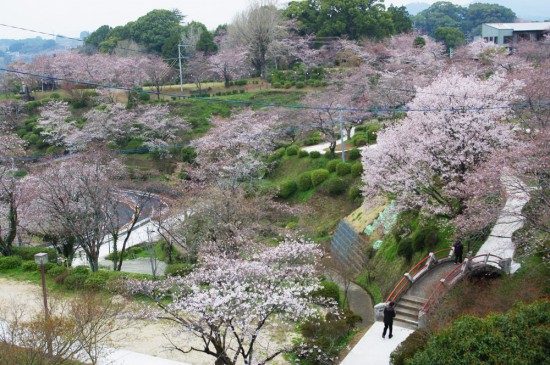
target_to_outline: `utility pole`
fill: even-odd
[[[182,94],[183,92],[183,76],[182,59],[187,58],[187,57],[182,56],[181,46],[182,47],[188,47],[191,45],[182,44],[178,44],[178,54],[179,66],[180,86],[180,90]]]
[[[183,93],[183,75],[182,62],[181,47],[184,45],[178,44],[178,53],[179,67],[180,85],[180,92]]]
[[[342,113],[342,109],[339,105],[339,116],[340,126],[341,142],[342,160],[344,163],[345,161],[345,157],[344,138],[343,120]]]

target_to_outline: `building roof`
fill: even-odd
[[[499,29],[511,29],[514,31],[542,31],[550,29],[550,22],[527,22],[525,23],[487,23],[484,25]]]

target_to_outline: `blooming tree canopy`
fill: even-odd
[[[516,97],[518,84],[509,82],[497,75],[485,80],[481,80],[473,76],[464,76],[455,71],[439,76],[429,87],[418,89],[416,97],[408,106],[411,110],[402,122],[378,134],[378,147],[365,151],[362,160],[365,170],[363,180],[365,184],[363,191],[367,197],[382,193],[394,195],[404,207],[419,207],[435,213],[456,214],[464,207],[456,201],[457,191],[464,179],[465,174],[473,170],[486,160],[494,152],[512,145],[514,141],[511,125],[503,122],[510,111],[508,107]]]
[[[183,332],[200,339],[204,346],[191,346],[175,344],[176,349],[183,352],[198,351],[216,357],[215,364],[234,365],[242,361],[246,364],[264,364],[282,353],[290,351],[296,346],[267,344],[261,336],[269,328],[285,328],[290,332],[295,322],[319,315],[319,308],[313,305],[312,292],[319,289],[316,265],[323,252],[315,244],[307,241],[288,238],[276,247],[266,247],[256,252],[249,252],[247,258],[240,257],[208,256],[203,257],[197,268],[186,277],[171,277],[162,281],[129,281],[129,288],[132,292],[145,294],[154,300],[161,310],[157,317],[169,319],[179,325]],[[162,300],[168,296],[173,300],[168,303]]]

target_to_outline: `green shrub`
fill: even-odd
[[[361,151],[359,149],[355,148],[349,151],[349,159],[351,160],[355,160],[359,159],[361,155]]]
[[[22,258],[19,256],[8,256],[6,257],[0,257],[0,270],[5,270],[14,269],[20,267],[22,263]]]
[[[77,266],[71,269],[71,274],[78,274],[89,275],[89,274],[91,271],[88,266],[80,265],[81,266]]]
[[[292,86],[292,82],[287,81],[287,82],[284,83],[284,88],[286,89],[290,89]]]
[[[307,146],[310,146],[318,144],[322,142],[322,138],[320,136],[316,135],[312,135],[304,140],[304,144]]]
[[[367,128],[365,125],[360,125],[355,127],[355,133],[364,132],[368,129]]]
[[[299,150],[299,147],[292,145],[286,148],[286,154],[289,156],[297,155]]]
[[[47,271],[49,277],[57,277],[67,272],[67,271],[66,267],[59,265],[55,265]]]
[[[417,352],[421,351],[425,348],[429,338],[429,332],[424,329],[418,329],[412,333],[401,343],[397,347],[390,355],[390,361],[392,365],[405,365],[407,360],[413,357]]]
[[[328,170],[324,169],[316,169],[318,170],[313,170],[311,173],[311,178],[313,186],[317,186],[324,182],[328,177],[330,173],[329,172]]]
[[[24,271],[36,271],[39,269],[39,265],[37,264],[33,261],[23,261],[21,266]]]
[[[296,88],[301,89],[305,87],[305,83],[301,81],[297,81],[299,82],[296,82]]]
[[[104,271],[91,272],[86,278],[83,284],[83,287],[90,290],[99,290],[103,289],[107,287],[107,283],[110,277],[109,272],[102,270]]]
[[[550,301],[544,299],[528,305],[519,303],[511,310],[504,314],[492,314],[484,318],[480,318],[468,315],[462,316],[448,327],[432,335],[424,349],[416,353],[413,358],[406,362],[411,365],[436,364],[456,365],[466,364],[547,364],[550,357],[549,347],[550,339],[550,331],[548,325],[550,321]]]
[[[337,164],[336,169],[336,174],[339,176],[344,176],[350,173],[351,171],[351,164],[350,164],[346,162],[341,162]]]
[[[312,297],[320,297],[334,300],[336,303],[341,304],[340,297],[340,290],[337,284],[331,281],[325,280],[320,282],[321,288],[312,293]]]
[[[348,196],[351,201],[355,201],[360,198],[361,198],[361,190],[357,187],[353,186],[355,187],[351,187],[348,192]]]
[[[362,163],[356,163],[351,166],[351,175],[354,177],[360,177],[364,171]]]
[[[300,150],[298,154],[299,157],[301,158],[308,157],[309,155],[309,153],[308,152],[304,150]]]
[[[360,137],[353,140],[354,147],[355,146],[364,146],[368,144],[368,140],[366,138]]]
[[[339,195],[345,193],[348,188],[348,184],[344,179],[338,178],[332,178],[327,181],[326,181],[325,185],[327,190],[330,195]]]
[[[184,146],[186,147],[182,147],[180,153],[180,157],[181,161],[189,163],[193,163],[195,161],[197,154],[194,148],[190,146]]]
[[[48,259],[51,263],[56,260],[57,256],[56,250],[52,248],[35,247],[21,246],[17,246],[12,248],[13,254],[20,256],[23,260],[27,261],[34,260],[34,255],[38,253],[48,253]]]
[[[414,253],[413,242],[412,238],[406,237],[401,240],[398,245],[397,251],[398,255],[404,257],[407,261],[411,260]]]
[[[279,184],[279,188],[278,197],[283,198],[287,198],[297,191],[298,187],[296,181],[295,181],[291,179],[287,179],[289,180],[285,180]]]
[[[165,275],[168,276],[178,276],[182,277],[188,275],[192,270],[192,264],[186,263],[176,263],[178,264],[174,264],[168,265],[165,271]]]
[[[299,175],[298,180],[298,187],[300,191],[305,191],[309,190],[312,186],[312,173],[308,171],[303,173]]]
[[[436,247],[439,243],[440,241],[440,235],[438,230],[434,229],[427,234],[425,240],[425,247],[429,249]]]
[[[336,160],[330,160],[327,164],[326,166],[329,172],[335,172],[338,164],[342,161],[334,159]]]
[[[76,273],[70,272],[65,278],[63,282],[64,285],[67,289],[72,290],[82,289],[86,280],[89,276],[81,273]]]
[[[281,88],[281,83],[279,82],[275,82],[272,84],[273,88]]]
[[[310,158],[315,159],[317,159],[321,157],[321,153],[317,151],[313,151],[309,153],[310,157]]]
[[[285,152],[285,148],[280,148],[276,150],[268,157],[268,162],[274,162],[280,159],[284,156]]]
[[[54,94],[53,92],[50,96],[51,99],[60,99],[61,97],[59,93],[54,92]]]

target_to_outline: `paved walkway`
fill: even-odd
[[[491,232],[489,237],[480,248],[476,255],[488,254],[492,254],[500,257],[504,259],[509,258],[513,259],[515,250],[515,245],[512,240],[512,236],[514,232],[522,227],[524,223],[524,217],[521,216],[521,211],[530,198],[526,187],[521,180],[508,175],[502,178],[502,182],[506,188],[508,195],[507,201],[496,223]],[[512,262],[512,274],[519,269],[520,265],[519,263]]]

